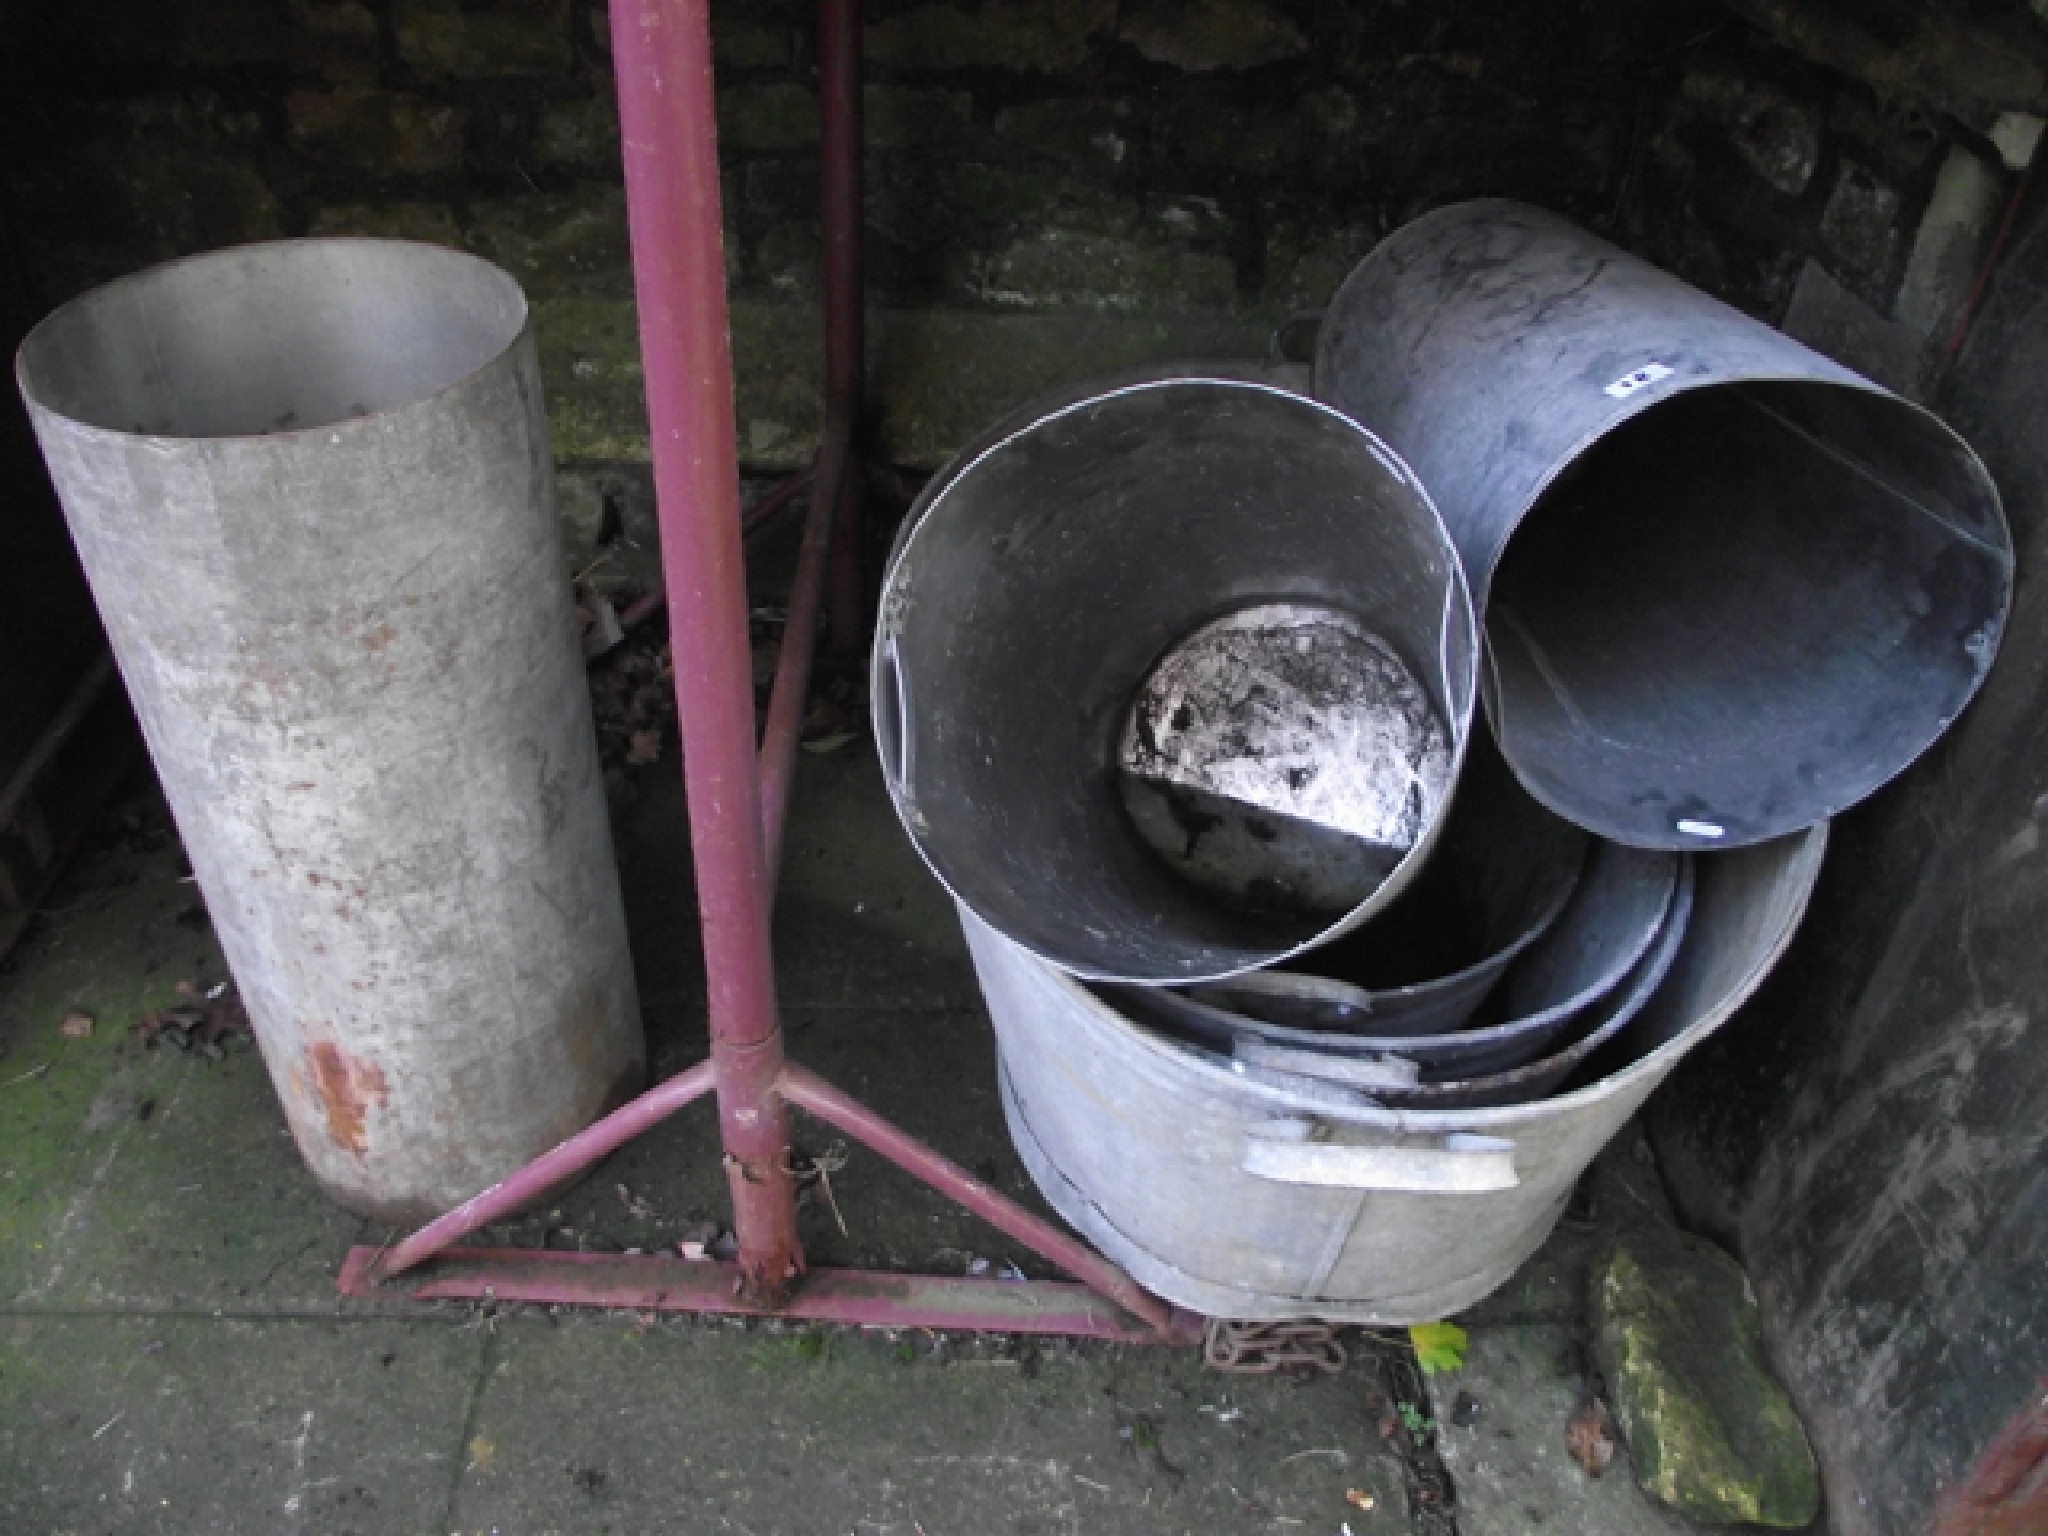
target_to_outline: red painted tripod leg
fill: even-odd
[[[766,868],[772,889],[779,865],[807,700],[829,554],[832,548],[841,499],[848,494],[850,437],[836,427],[827,432],[816,468],[812,503],[808,511],[759,754]]]
[[[1026,1246],[1165,1335],[1177,1327],[1173,1309],[1083,1243],[1027,1211],[997,1189],[967,1172],[813,1073],[793,1064],[785,1068],[782,1091],[786,1099],[838,1128]]]
[[[775,1305],[801,1270],[784,1110],[776,1089],[783,1062],[768,933],[769,900],[754,742],[754,708],[722,246],[712,69],[706,0],[613,0],[611,14],[629,220],[666,591],[670,598],[672,647],[708,987],[711,1048],[743,1289],[751,1303]]]
[[[714,1086],[713,1064],[709,1060],[667,1079],[570,1138],[515,1173],[423,1227],[383,1253],[369,1266],[372,1279],[381,1280],[395,1276],[434,1256],[473,1231],[518,1212],[574,1176],[587,1170],[619,1147],[703,1095]]]

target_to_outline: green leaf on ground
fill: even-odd
[[[1464,1365],[1467,1336],[1465,1330],[1455,1324],[1440,1321],[1410,1325],[1408,1332],[1420,1367],[1426,1375],[1457,1371]]]

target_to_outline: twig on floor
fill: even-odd
[[[1333,1447],[1304,1450],[1283,1458],[1280,1464],[1284,1466],[1305,1458],[1324,1456],[1333,1458],[1341,1465],[1348,1465],[1349,1454],[1340,1448]]]
[[[267,1287],[285,1265],[298,1259],[318,1245],[320,1239],[314,1238],[309,1240],[296,1250],[276,1260],[256,1284],[255,1290],[260,1291]]]
[[[9,1080],[0,1087],[11,1087],[46,1073],[49,1069],[49,1063],[44,1063]]]

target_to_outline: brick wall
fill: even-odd
[[[1318,305],[1383,232],[1438,203],[1480,194],[1513,195],[1566,211],[1768,320],[1784,318],[1892,382],[1907,385],[2009,174],[1989,142],[1991,114],[1963,114],[1920,85],[1872,87],[1787,49],[1766,27],[1707,0],[1316,4],[1306,0],[871,0],[867,13],[868,249],[874,430],[890,458],[928,469],[990,417],[1044,386],[1147,358],[1260,353],[1285,315]],[[91,7],[19,0],[6,109],[17,150],[0,173],[38,298],[45,303],[152,260],[249,239],[336,231],[399,235],[467,247],[513,270],[533,298],[571,527],[594,533],[602,483],[626,488],[630,521],[646,510],[635,467],[646,455],[604,9],[585,0],[114,0]],[[821,423],[817,118],[811,6],[786,0],[721,0],[713,6],[743,462],[765,473],[806,461]],[[1916,250],[1915,231],[1939,187],[1966,230],[1934,259]]]

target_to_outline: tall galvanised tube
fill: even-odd
[[[398,1224],[435,1215],[511,1172],[637,1090],[645,1068],[638,1007],[562,547],[535,347],[521,290],[497,268],[452,251],[400,242],[335,238],[256,245],[173,262],[84,294],[48,317],[21,347],[17,375],[149,747],[296,1141],[320,1185],[344,1207]]]

